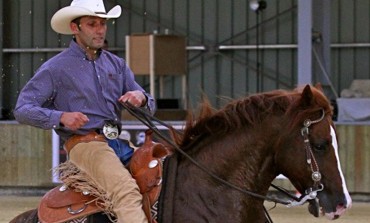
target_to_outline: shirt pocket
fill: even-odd
[[[111,97],[116,98],[118,99],[122,94],[124,90],[123,81],[123,74],[117,73],[110,73],[108,74],[107,75],[107,89]]]

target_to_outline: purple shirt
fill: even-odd
[[[21,123],[30,125],[45,129],[54,129],[63,139],[67,139],[73,134],[86,134],[91,131],[102,128],[105,122],[109,120],[120,123],[122,106],[118,101],[119,97],[128,91],[137,90],[143,91],[147,98],[147,107],[153,114],[155,110],[155,103],[153,98],[148,94],[135,82],[133,73],[123,59],[107,51],[102,50],[98,58],[94,61],[87,59],[84,51],[73,39],[69,47],[43,64],[22,90],[19,96],[14,113],[16,120]],[[60,117],[64,111],[69,112],[81,112],[88,116],[89,122],[76,132],[74,132],[60,125]]]

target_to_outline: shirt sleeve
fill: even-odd
[[[154,99],[151,95],[144,91],[143,90],[144,96],[145,94],[147,100],[145,105],[144,108],[146,108],[153,116],[156,110],[156,104]]]
[[[56,89],[53,84],[53,81],[50,74],[49,70],[44,69],[40,69],[35,75],[24,87],[20,93],[16,105],[14,112],[14,115],[17,121],[22,124],[26,124],[44,129],[56,129],[60,127],[60,118],[63,112],[58,111],[53,108],[54,105],[53,100],[56,93]]]
[[[124,63],[124,68],[126,77],[125,81],[126,80],[125,86],[127,91],[138,90],[142,91],[145,96],[146,96],[147,100],[146,105],[143,107],[145,108],[152,114],[154,114],[156,110],[156,104],[154,98],[148,93],[135,81],[133,72],[132,71],[127,65],[128,64]]]

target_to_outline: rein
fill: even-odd
[[[298,198],[290,193],[284,189],[275,185],[271,184],[272,187],[283,193],[294,201],[288,201],[281,199],[261,195],[251,191],[243,189],[224,180],[208,170],[207,168],[199,163],[190,156],[180,148],[176,144],[161,133],[153,122],[154,121],[169,129],[173,129],[173,127],[156,118],[147,112],[141,109],[134,106],[128,102],[124,102],[126,103],[122,103],[123,107],[132,115],[154,132],[162,139],[170,145],[177,151],[188,159],[195,165],[206,173],[214,179],[238,191],[251,196],[264,200],[271,202],[278,203],[291,207],[300,205],[306,202],[307,200],[316,198],[317,192],[323,190],[323,185],[317,189],[310,188],[306,190],[305,194]],[[313,155],[308,137],[310,125],[320,122],[326,116],[323,110],[323,114],[320,119],[312,121],[308,119],[304,121],[304,127],[300,130],[303,136],[306,144],[306,150],[308,155],[307,162],[311,165],[311,169],[313,172],[312,177],[320,176],[319,180],[315,182],[315,186],[320,181],[321,177],[316,161]],[[272,222],[269,217],[265,208],[266,216],[270,222]],[[311,160],[315,161],[313,166]],[[176,130],[177,133],[181,134],[180,132]]]

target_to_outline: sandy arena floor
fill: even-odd
[[[306,205],[300,207],[288,208],[282,205],[278,205],[275,209],[269,211],[269,212],[274,223],[318,223],[330,222],[341,223],[366,223],[370,222],[370,203],[362,203],[356,202],[350,210],[343,216],[341,218],[334,221],[330,221],[323,217],[319,218],[315,218],[308,213]],[[19,214],[30,209],[36,208],[41,197],[25,196],[24,197],[18,196],[0,196],[0,223],[7,223],[13,218]],[[271,203],[267,203],[265,208],[269,209],[272,205]]]

